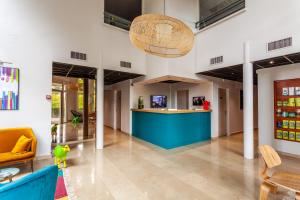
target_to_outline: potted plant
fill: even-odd
[[[74,128],[76,128],[80,122],[80,117],[78,116],[73,116],[72,120],[72,124]]]
[[[57,136],[57,132],[58,124],[54,124],[51,128],[52,142],[53,143],[57,142],[56,141]]]

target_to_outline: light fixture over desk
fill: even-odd
[[[155,14],[145,14],[135,18],[131,25],[129,34],[131,42],[138,48],[150,54],[162,57],[169,58],[174,58],[183,56],[190,52],[193,47],[194,43],[194,34],[190,28],[186,24],[179,20],[165,15]],[[164,11],[165,9],[165,0],[164,2]]]

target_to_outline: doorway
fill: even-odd
[[[96,69],[82,66],[76,66],[68,64],[56,63],[54,61],[52,72],[52,102],[51,127],[52,142],[53,146],[60,144],[67,144],[80,143],[86,141],[90,141],[95,139],[96,129],[96,79],[95,81],[96,73]]]
[[[187,90],[178,90],[177,93],[177,109],[189,109],[189,91]]]
[[[122,93],[121,91],[117,91],[116,106],[116,129],[121,130],[121,108],[122,102],[121,104],[122,100]]]
[[[219,136],[227,136],[227,119],[227,93],[226,89],[220,88],[218,90],[219,101],[218,99],[219,117]]]

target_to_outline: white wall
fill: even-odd
[[[153,95],[163,95],[167,96],[167,100],[168,102],[167,104],[168,108],[171,108],[171,84],[163,83],[154,83],[156,84],[144,85],[138,85],[136,84],[133,86],[132,103],[133,108],[138,108],[138,100],[139,96],[143,96],[144,100],[144,107],[146,108],[150,108],[150,96]]]
[[[145,73],[145,55],[130,44],[127,32],[103,24],[103,0],[92,0],[88,1],[76,0],[66,0],[62,1],[56,0],[49,1],[29,0],[24,1],[12,0],[1,0],[0,5],[1,9],[0,16],[0,60],[13,62],[13,66],[20,68],[20,110],[14,111],[0,112],[0,120],[4,124],[0,127],[13,127],[28,126],[33,128],[38,140],[37,156],[50,155],[51,137],[50,131],[51,125],[51,102],[46,100],[46,95],[51,94],[52,64],[53,61],[89,66],[101,69],[106,68],[129,71],[135,73]],[[87,53],[88,61],[84,62],[70,59],[70,51],[72,50]],[[132,62],[132,69],[126,69],[118,67],[121,60]],[[102,97],[101,93],[98,93],[98,99]],[[126,132],[130,128],[124,128]],[[128,120],[127,116],[124,120]]]
[[[131,45],[128,36],[128,32],[103,24],[103,0],[94,0],[86,1],[78,0],[50,1],[28,0],[24,1],[12,0],[1,0],[0,5],[2,9],[0,13],[0,60],[14,62],[13,66],[20,68],[20,111],[4,111],[0,112],[1,127],[12,127],[27,126],[32,127],[38,139],[38,155],[50,155],[51,102],[46,100],[45,96],[51,93],[52,61],[91,66],[101,69],[105,68],[146,74],[150,77],[155,77],[172,74],[181,75],[187,77],[195,77],[194,72],[243,63],[243,43],[249,39],[251,46],[251,61],[300,51],[300,30],[297,25],[300,21],[299,12],[300,2],[296,0],[290,0],[288,4],[283,0],[250,0],[246,1],[247,7],[245,12],[198,34],[196,40],[196,45],[191,53],[182,58],[172,60],[148,56]],[[196,0],[183,1],[177,0],[167,0],[167,14],[178,18],[189,24],[197,18],[198,6]],[[279,39],[293,35],[293,47],[270,53],[266,53],[266,42]],[[83,62],[70,59],[70,50],[87,53],[89,61]],[[130,132],[130,110],[126,109],[122,124],[124,132]],[[209,59],[220,55],[224,55],[224,63],[220,65],[210,66]],[[132,62],[132,69],[120,68],[118,63],[122,60]],[[153,12],[157,8],[161,13],[161,4],[156,0],[153,6],[149,5],[149,11]],[[133,107],[133,96],[124,96],[127,102],[128,108]],[[129,86],[123,89],[129,93],[134,89]],[[103,97],[98,91],[98,99]],[[213,98],[217,94],[213,90]]]
[[[85,2],[77,0],[56,1],[46,1],[30,0],[26,1],[8,0],[1,0],[0,7],[3,8],[0,14],[0,59],[3,60],[13,62],[15,67],[20,68],[20,109],[16,111],[0,112],[0,119],[3,123],[1,127],[18,127],[23,126],[32,127],[37,137],[38,143],[37,156],[50,155],[51,136],[50,132],[51,124],[51,102],[46,100],[46,95],[51,94],[52,65],[52,61],[60,61],[69,63],[89,65],[95,67],[100,67],[101,60],[100,53],[100,46],[98,40],[100,32],[99,27],[95,26],[99,20],[99,12],[100,4],[95,0]],[[87,53],[89,57],[89,62],[75,62],[69,59],[70,50],[77,50]]]
[[[146,60],[147,70],[146,77],[144,78],[148,79],[160,77],[169,74],[168,67],[168,60],[164,58],[161,58],[156,56],[150,55],[146,55]]]
[[[194,30],[195,27],[195,23],[199,20],[199,0],[183,0],[185,1],[179,0],[166,0],[166,14],[173,17],[181,20],[189,26]]]
[[[141,1],[143,2],[143,14],[164,14],[164,1],[162,0],[145,0]]]
[[[113,90],[104,90],[104,125],[110,127],[114,129],[115,127],[115,116],[116,112],[115,105],[116,107],[115,91]]]
[[[0,119],[3,123],[3,127],[31,126],[38,137],[38,156],[46,155],[50,155],[50,146],[51,138],[50,134],[51,110],[51,102],[44,99],[47,94],[51,94],[52,62],[54,61],[95,67],[100,69],[104,68],[143,74],[149,74],[149,76],[155,77],[168,74],[167,61],[162,60],[150,57],[147,62],[147,56],[141,51],[132,46],[129,40],[128,32],[103,24],[103,0],[93,0],[89,1],[73,0],[58,1],[60,0],[47,1],[29,0],[25,1],[9,0],[1,0],[0,7],[4,8],[0,14],[0,59],[3,60],[13,62],[15,66],[20,68],[20,111],[0,112]],[[70,51],[73,50],[88,54],[88,62],[83,62],[70,59]],[[126,116],[122,122],[123,132],[130,132],[130,123],[126,122],[129,118],[129,112],[122,109]],[[132,62],[132,69],[120,68],[118,63],[122,60]],[[189,14],[187,20],[194,16]],[[98,93],[98,98],[101,98],[101,93]],[[129,87],[127,91],[131,91]]]
[[[196,79],[201,79],[200,77],[195,74],[196,70],[196,65],[197,59],[196,61],[197,51],[197,46],[195,45],[193,48],[188,54],[182,57],[170,59],[168,59],[168,74],[171,75],[184,77]],[[195,44],[196,44],[196,42],[197,38],[195,36]]]
[[[243,84],[239,82],[232,81],[215,78],[208,78],[213,81],[213,96],[212,100],[211,105],[213,111],[212,116],[213,125],[212,130],[212,137],[219,137],[219,96],[218,92],[219,88],[226,89],[227,93],[227,104],[228,114],[227,116],[229,120],[227,126],[228,135],[244,131],[243,130],[243,110],[240,110],[240,90],[243,90]],[[254,87],[254,99],[253,97],[254,105],[254,127],[257,128],[258,126],[258,106],[257,87]]]
[[[295,24],[300,24],[300,15],[297,8],[300,6],[299,0],[290,0],[288,6],[284,0],[279,0],[275,1],[269,0],[262,1],[258,0],[247,0],[245,11],[211,27],[198,33],[195,37],[195,44],[194,48],[188,55],[181,58],[173,59],[157,59],[163,63],[159,69],[172,75],[179,74],[186,77],[195,77],[194,73],[223,67],[231,66],[243,63],[243,46],[244,42],[249,41],[250,45],[250,60],[254,61],[277,56],[298,52],[300,51],[300,31]],[[166,14],[177,18],[190,25],[187,21],[197,21],[199,18],[199,8],[198,1],[182,1],[166,0]],[[285,38],[293,36],[293,46],[289,48],[268,52],[266,48],[268,42]],[[162,0],[158,0],[152,1],[148,0],[144,0],[144,11],[147,13],[161,13],[163,9],[163,5]],[[224,55],[224,63],[210,66],[210,58]],[[155,70],[150,77],[155,77]],[[264,9],[270,7],[271,4],[273,9]],[[149,58],[146,64],[148,66]]]
[[[114,27],[109,25],[103,24],[104,30],[103,28],[102,34],[97,37],[101,37],[101,46],[103,47],[102,56],[102,64],[104,68],[113,70],[130,72],[140,74],[146,74],[146,57],[145,53],[141,51],[132,45],[129,39],[128,32]],[[120,61],[131,62],[132,66],[131,68],[120,68]]]
[[[258,70],[258,79],[259,115],[259,145],[266,144],[273,146],[276,150],[287,153],[300,155],[300,143],[278,140],[274,139],[274,84],[273,86],[275,80],[283,80],[290,79],[299,78],[300,72],[300,64],[294,64],[292,65],[279,67],[266,69]]]
[[[283,55],[300,51],[300,29],[297,28],[296,24],[300,24],[300,15],[298,11],[300,4],[299,0],[289,0],[288,6],[284,0],[276,0],[278,1],[268,0],[263,1],[257,0],[247,0],[245,11],[211,27],[198,33],[195,38],[195,47],[187,56],[177,59],[161,59],[162,62],[167,62],[168,69],[162,69],[170,73],[179,73],[183,72],[182,75],[189,77],[194,76],[194,72],[199,72],[224,67],[231,66],[243,63],[243,45],[245,41],[250,41],[250,56],[252,61]],[[166,0],[166,14],[177,18],[187,23],[192,21],[196,22],[199,18],[199,6],[198,1],[191,0],[187,1],[173,0]],[[293,45],[292,47],[270,52],[266,49],[268,42],[285,38],[293,36]],[[161,13],[163,10],[163,0],[144,0],[144,9],[145,13]],[[221,64],[210,66],[210,58],[224,55],[224,62]],[[271,6],[272,4],[272,9],[265,9]]]
[[[143,13],[149,14],[150,13],[159,14],[163,14],[179,19],[184,22],[188,25],[193,29],[195,28],[195,24],[199,19],[199,0],[165,0],[165,14],[164,11],[164,0],[143,0]]]
[[[197,46],[196,44],[190,53],[180,58],[174,58],[170,59],[166,58],[162,58],[155,56],[150,55],[146,55],[147,77],[145,78],[154,78],[166,75],[172,75],[190,78],[200,78],[195,75],[196,69],[196,58]],[[195,32],[195,23],[199,18],[199,9],[198,0],[188,0],[184,1],[180,0],[166,0],[166,15],[179,19],[185,23]],[[158,13],[163,14],[164,0],[143,0],[143,7],[144,13]],[[195,44],[198,42],[196,42],[197,38],[195,38]]]
[[[300,1],[296,0],[285,1],[286,0],[263,0],[246,0],[246,11],[238,15],[201,32],[197,36],[197,72],[209,70],[213,68],[217,68],[230,66],[243,63],[243,44],[246,40],[250,42],[250,51],[251,61],[261,60],[261,59],[283,55],[300,51],[300,30],[297,26],[300,22],[300,14],[298,9],[300,6]],[[266,46],[267,42],[274,41],[285,38],[290,36],[293,36],[293,47],[283,49],[271,52],[267,52]],[[224,56],[224,63],[218,65],[210,66],[210,58],[222,55]]]
[[[125,133],[131,134],[131,110],[130,112],[131,106],[131,80],[128,80],[121,82],[111,85],[108,89],[110,88],[111,92],[112,93],[117,91],[121,91],[121,131]],[[116,98],[113,99],[115,100],[109,103],[111,103],[109,106],[111,111],[112,107],[113,108],[115,109],[114,105],[110,105],[112,104],[116,104]],[[109,120],[108,124],[114,124],[116,119],[116,117],[114,117],[114,121],[111,121],[112,117],[110,115],[110,122]],[[106,115],[108,113],[104,113],[106,117]]]
[[[150,95],[166,95],[168,99],[168,107],[171,108],[171,93],[170,84],[162,83],[153,84],[149,85],[140,85],[134,84],[134,86],[131,85],[132,81],[128,80],[119,83],[108,86],[105,88],[104,103],[104,124],[110,127],[114,128],[116,118],[114,114],[116,110],[115,109],[116,99],[113,94],[117,91],[121,91],[121,131],[126,133],[131,134],[131,108],[138,108],[138,100],[139,96],[144,96],[144,104],[145,108],[150,108]]]
[[[204,82],[199,84],[180,83],[173,84],[172,87],[174,91],[174,98],[175,106],[173,107],[177,108],[177,91],[182,90],[188,90],[189,92],[189,108],[191,109],[200,108],[198,107],[193,106],[193,97],[201,96],[205,96],[206,100],[208,101],[212,101],[213,95],[213,83],[211,82]]]

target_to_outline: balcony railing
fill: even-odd
[[[112,14],[108,12],[104,12],[104,23],[109,24],[113,26],[115,26],[122,29],[129,31],[131,23],[131,22],[118,16]]]
[[[219,21],[220,20],[227,17],[228,16],[245,8],[245,0],[238,0],[228,5],[221,9],[217,7],[209,10],[213,13],[211,15],[204,17],[202,16],[201,18],[201,12],[200,15],[200,21],[196,22],[196,29],[198,29],[200,30]]]

